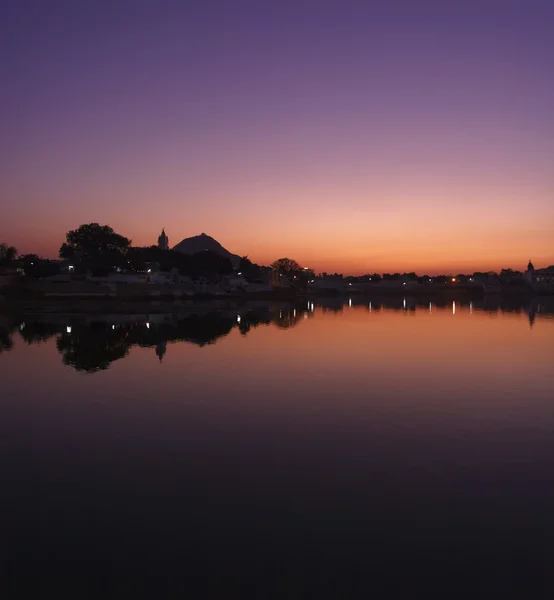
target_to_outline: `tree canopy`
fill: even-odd
[[[28,254],[21,257],[19,260],[22,261],[24,272],[26,276],[37,278],[46,277],[60,274],[60,265],[54,261],[41,258],[35,254]]]
[[[17,251],[15,247],[9,246],[5,243],[0,243],[0,266],[6,267],[15,259],[17,255]]]
[[[280,274],[288,276],[301,273],[302,269],[297,261],[287,258],[280,258],[272,263],[271,267]]]
[[[301,267],[297,261],[287,258],[281,258],[272,263],[271,268],[280,274],[288,278],[290,284],[297,287],[303,287],[307,285],[309,281],[315,277],[315,275],[311,269]]]
[[[78,228],[66,233],[66,242],[60,247],[59,254],[61,258],[72,260],[84,269],[104,268],[115,265],[120,266],[123,262],[124,254],[130,246],[131,240],[117,233],[109,226],[96,223],[83,224]]]
[[[245,256],[240,259],[239,271],[246,280],[250,282],[254,281],[258,279],[262,276],[262,268],[258,265],[254,263],[246,256]]]

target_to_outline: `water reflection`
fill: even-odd
[[[221,302],[174,314],[110,315],[0,315],[1,354],[0,431],[3,440],[2,465],[7,545],[32,573],[59,573],[91,582],[100,570],[120,573],[155,572],[161,579],[172,574],[205,582],[220,573],[225,583],[237,573],[261,573],[260,598],[277,571],[287,581],[336,573],[350,581],[376,568],[386,575],[387,587],[401,571],[415,577],[431,565],[432,573],[449,573],[449,584],[483,568],[500,577],[485,589],[498,591],[514,564],[529,565],[540,575],[551,571],[554,499],[554,406],[552,402],[553,305],[546,297],[533,305],[509,304],[490,299],[455,302],[431,299],[417,300],[408,294],[395,299],[303,299],[296,304],[244,304]],[[292,597],[287,588],[279,597]]]
[[[202,347],[212,344],[226,336],[235,328],[243,335],[247,335],[252,328],[273,324],[282,329],[288,329],[314,313],[305,310],[301,311],[294,306],[281,307],[277,312],[268,305],[243,309],[239,315],[235,310],[211,310],[202,314],[168,314],[133,316],[112,315],[83,317],[57,315],[26,316],[25,327],[19,329],[19,335],[28,344],[37,344],[55,337],[57,349],[61,355],[63,363],[79,371],[92,372],[107,369],[111,363],[127,356],[133,346],[153,348],[158,359],[162,361],[167,352],[168,342],[187,342]],[[13,346],[13,335],[17,328],[13,325],[1,330],[1,350],[10,350]]]
[[[259,304],[255,306],[246,305],[215,309],[200,307],[186,314],[114,315],[85,316],[63,315],[25,315],[19,318],[4,316],[0,322],[0,353],[13,349],[15,334],[28,344],[39,344],[54,337],[63,363],[79,371],[94,372],[106,369],[114,362],[127,356],[133,346],[153,348],[159,361],[163,361],[168,349],[168,343],[185,342],[202,347],[212,344],[223,338],[236,328],[243,335],[247,335],[252,329],[273,324],[280,329],[287,330],[315,316],[316,310],[341,314],[346,304],[353,309],[363,309],[369,314],[386,310],[413,314],[420,310],[434,315],[447,310],[453,315],[472,314],[479,311],[491,314],[506,313],[527,314],[530,327],[535,324],[537,317],[547,318],[554,315],[554,298],[543,298],[525,305],[491,297],[477,301],[425,300],[407,297],[379,300],[329,298],[289,304]]]

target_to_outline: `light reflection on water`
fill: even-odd
[[[405,296],[389,302],[352,297],[285,304],[222,305],[180,314],[82,316],[66,315],[4,317],[1,323],[0,433],[4,444],[2,463],[12,569],[20,559],[37,571],[61,566],[85,574],[94,566],[123,573],[140,569],[193,578],[234,577],[273,579],[323,581],[330,572],[342,576],[375,568],[390,579],[399,570],[416,574],[430,564],[454,577],[490,564],[483,578],[501,592],[523,581],[541,587],[550,571],[554,528],[550,514],[554,498],[553,311],[546,299],[528,306],[499,304],[492,301],[421,301]]]

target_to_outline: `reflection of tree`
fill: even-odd
[[[268,306],[264,309],[250,310],[242,315],[238,328],[242,335],[246,335],[251,329],[262,325],[267,325],[271,323],[271,316]]]
[[[4,328],[0,328],[0,353],[8,351],[13,348],[13,340],[11,334],[11,332]]]
[[[63,363],[80,371],[92,372],[107,369],[111,363],[127,355],[130,347],[123,334],[120,330],[110,330],[106,324],[94,324],[87,327],[77,328],[71,333],[64,334],[56,341],[57,349],[62,355]]]
[[[16,327],[12,320],[8,317],[0,315],[0,353],[10,351],[13,347],[13,341],[12,334]]]
[[[74,326],[71,333],[63,333],[57,341],[57,347],[62,356],[64,363],[80,371],[92,372],[107,369],[111,363],[126,356],[132,346],[154,347],[158,357],[161,362],[167,350],[167,341],[186,341],[203,347],[228,334],[234,326],[233,319],[217,314],[202,316],[194,315],[181,319],[176,322],[159,324],[133,323],[116,327],[105,323],[100,323],[79,327]]]
[[[305,317],[311,318],[314,314],[310,311],[306,310],[305,305],[300,306],[293,306],[282,308],[277,312],[279,313],[273,315],[273,321],[275,325],[281,329],[287,329],[297,326]]]
[[[60,333],[60,326],[55,324],[39,321],[35,321],[24,324],[26,325],[20,331],[20,335],[27,344],[31,344],[43,342]]]
[[[161,362],[166,354],[168,342],[188,342],[203,347],[212,344],[226,336],[236,327],[244,336],[253,328],[273,322],[283,329],[297,324],[308,313],[305,309],[290,307],[271,312],[269,305],[240,311],[214,312],[202,315],[188,315],[159,323],[153,322],[131,322],[119,325],[105,322],[99,322],[86,324],[73,322],[70,327],[66,324],[56,324],[45,321],[33,321],[29,320],[20,334],[28,344],[39,343],[57,335],[56,345],[64,363],[79,371],[94,372],[107,369],[111,363],[125,357],[133,346],[154,348],[156,355]],[[5,347],[10,347],[11,337],[4,342]]]
[[[216,313],[212,313],[205,315],[193,315],[180,319],[176,322],[171,323],[151,324],[149,328],[133,329],[130,335],[130,344],[135,343],[142,346],[149,347],[157,346],[160,342],[177,341],[186,341],[202,347],[213,343],[228,334],[234,326],[234,321],[231,317]]]

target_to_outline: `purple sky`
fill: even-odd
[[[286,254],[319,270],[339,270],[349,273],[390,270],[440,271],[524,266],[530,257],[538,267],[554,261],[554,2],[543,1],[426,2],[413,0],[377,2],[227,0],[213,1],[114,0],[108,1],[5,0],[0,5],[0,204],[0,240],[16,245],[20,251],[55,257],[67,230],[89,221],[105,222],[140,245],[154,243],[163,225],[173,242],[206,231],[232,251],[266,263]]]

